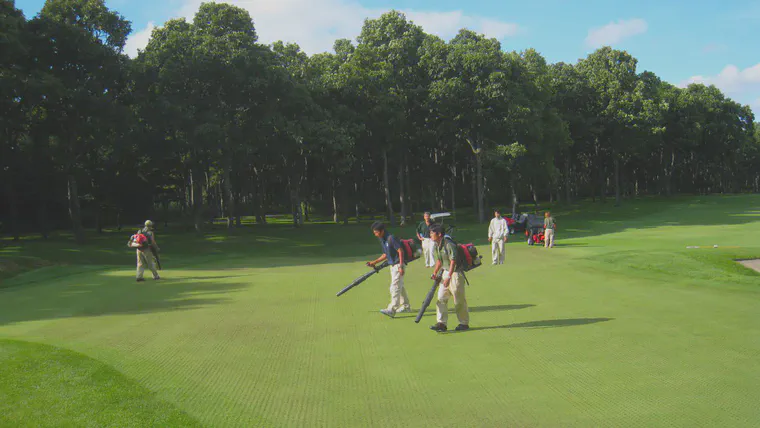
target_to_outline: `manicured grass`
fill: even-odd
[[[757,426],[760,422],[760,359],[760,275],[733,262],[735,258],[759,257],[760,196],[709,197],[627,202],[623,207],[588,203],[555,211],[559,229],[556,249],[530,247],[519,239],[509,243],[506,266],[487,265],[470,273],[471,332],[436,334],[426,328],[434,322],[433,306],[418,326],[409,313],[390,320],[377,312],[388,302],[388,274],[385,270],[338,299],[334,293],[367,270],[362,263],[380,251],[366,224],[345,226],[321,224],[294,230],[286,226],[250,227],[229,235],[220,228],[200,236],[167,229],[160,232],[164,280],[135,284],[133,254],[125,248],[126,234],[106,233],[80,249],[60,237],[46,243],[30,240],[0,248],[0,258],[34,257],[55,265],[17,275],[0,284],[0,336],[70,349],[103,364],[102,386],[83,388],[56,378],[55,370],[34,372],[35,363],[24,364],[24,353],[3,342],[0,355],[16,355],[12,373],[0,370],[0,396],[18,397],[7,401],[20,425],[49,426],[67,417],[84,399],[110,384],[143,389],[149,403],[169,403],[205,426],[455,426],[683,426]],[[164,426],[185,425],[158,418],[186,417],[163,404],[111,406],[106,399],[94,407],[108,410],[96,425],[121,425],[121,419]],[[406,283],[413,306],[417,309],[430,285],[429,272],[417,261],[408,268]],[[49,411],[43,419],[6,385],[31,388],[49,378],[58,387],[34,390]],[[487,260],[486,225],[461,223],[457,238],[475,242]],[[76,364],[48,350],[27,358],[59,361],[60,370],[78,370]],[[137,406],[143,412],[123,419],[117,413]],[[398,231],[399,236],[412,237],[412,227]],[[718,249],[686,249],[689,245],[714,246]],[[456,326],[456,315],[450,314],[450,327]]]
[[[11,427],[68,426],[91,427],[200,426],[196,421],[170,404],[156,400],[153,393],[106,365],[81,354],[47,345],[18,341],[0,340],[0,378],[2,382],[0,389],[0,425]]]

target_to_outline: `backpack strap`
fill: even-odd
[[[401,241],[406,253],[406,256],[409,260],[410,261],[414,258],[414,254],[412,250],[410,242],[413,242],[410,240],[404,240],[402,239]]]

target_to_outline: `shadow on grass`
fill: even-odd
[[[524,309],[537,306],[533,304],[520,304],[518,305],[504,305],[482,306],[470,307],[468,312],[472,313],[487,312],[504,311]],[[413,311],[413,313],[408,313],[400,314],[395,316],[396,319],[411,318],[416,318],[418,311]],[[423,318],[437,312],[433,303],[425,312]],[[451,314],[455,313],[455,309],[453,307],[449,307],[449,313]]]
[[[468,331],[475,331],[501,329],[522,328],[537,329],[563,327],[568,327],[592,324],[614,320],[614,318],[580,318],[576,319],[560,319],[535,321],[498,326],[472,327]]]
[[[0,325],[31,321],[109,315],[123,315],[192,310],[225,303],[231,299],[224,295],[256,285],[252,282],[208,282],[217,281],[221,278],[235,278],[235,276],[197,276],[190,278],[179,278],[152,280],[148,274],[145,282],[137,283],[133,276],[126,277],[122,276],[115,277],[102,273],[87,277],[70,277],[61,281],[52,281],[32,287],[0,289]]]
[[[554,248],[575,247],[597,247],[595,246],[589,246],[588,243],[565,243],[559,242],[561,243],[556,243],[554,244]]]

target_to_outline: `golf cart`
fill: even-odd
[[[541,216],[533,214],[527,214],[525,221],[525,234],[528,239],[528,245],[540,244],[544,244],[544,220]]]
[[[505,217],[509,228],[510,234],[521,233],[525,231],[526,227],[527,214],[523,213],[524,214],[516,214]]]
[[[445,235],[451,237],[456,228],[456,226],[452,224],[448,225],[444,225],[444,221],[443,219],[451,216],[451,213],[447,212],[442,212],[444,213],[439,213],[431,214],[430,218],[434,222],[441,224],[444,230]],[[436,219],[441,219],[440,222]]]

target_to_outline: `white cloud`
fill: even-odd
[[[143,29],[131,35],[126,42],[124,52],[129,56],[133,58],[137,56],[138,52],[138,49],[142,49],[149,43],[152,32],[155,27],[154,22],[149,22],[147,26]]]
[[[707,85],[714,85],[723,91],[729,94],[736,94],[758,88],[760,88],[760,63],[742,70],[734,65],[727,65],[717,76],[706,76],[698,75],[681,82],[680,87],[685,87],[692,83],[701,83]]]
[[[622,20],[615,22],[611,22],[607,25],[589,30],[586,40],[586,45],[590,47],[595,48],[607,45],[613,45],[627,38],[647,32],[648,26],[646,20],[638,19]]]
[[[269,43],[279,40],[298,43],[304,51],[310,54],[331,51],[335,40],[341,38],[355,39],[360,33],[365,18],[377,18],[388,9],[367,9],[354,0],[229,0],[225,2],[248,10],[252,17],[261,43]],[[520,28],[517,24],[504,22],[490,18],[466,14],[461,11],[432,12],[408,10],[403,12],[416,24],[422,26],[426,32],[437,35],[445,39],[450,39],[462,28],[468,28],[482,33],[489,37],[500,39],[517,34]],[[131,36],[128,45],[130,54],[147,45],[150,34],[147,28]],[[190,20],[198,9],[202,0],[185,0],[184,4],[175,15]]]
[[[520,31],[520,27],[514,23],[510,23],[489,19],[484,19],[479,23],[480,31],[489,36],[501,39],[510,36],[514,36]]]

